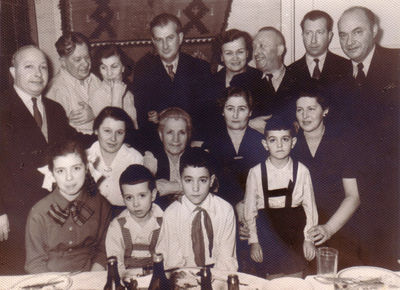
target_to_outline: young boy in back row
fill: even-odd
[[[291,158],[290,153],[296,142],[293,125],[278,117],[273,117],[267,123],[265,130],[265,138],[262,142],[265,148],[269,153],[267,160],[250,169],[247,180],[246,187],[244,211],[245,220],[250,232],[250,236],[248,241],[251,246],[251,257],[256,263],[260,276],[286,274],[293,274],[300,276],[305,266],[305,259],[312,260],[315,255],[315,246],[307,237],[307,230],[318,223],[318,216],[310,174],[308,169],[301,163]],[[271,230],[278,234],[277,241],[267,242],[271,235]],[[277,251],[283,241],[286,245],[286,252]]]
[[[236,232],[236,223],[233,208],[228,202],[210,192],[210,189],[213,185],[215,178],[214,172],[209,153],[199,148],[193,148],[185,151],[181,158],[180,165],[181,181],[184,193],[180,200],[174,202],[166,209],[159,239],[156,249],[158,253],[162,253],[164,257],[164,265],[166,269],[178,267],[199,267],[213,264],[218,270],[236,271],[238,267],[236,256],[235,238]]]
[[[152,255],[156,246],[162,221],[163,212],[159,206],[153,203],[156,196],[155,181],[154,177],[148,169],[141,165],[131,165],[121,174],[119,182],[124,202],[127,208],[122,212],[110,223],[106,238],[106,250],[107,256],[116,256],[118,260],[118,267],[120,275],[123,276],[127,269],[136,268],[138,273],[142,273],[142,268],[153,265]]]

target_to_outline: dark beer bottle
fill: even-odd
[[[117,259],[115,256],[111,256],[107,258],[107,272],[108,270],[107,277],[107,281],[104,287],[104,290],[125,290],[125,287],[121,285],[120,278],[118,271],[118,266]]]
[[[201,290],[212,290],[211,272],[209,267],[204,267],[200,269],[201,283]]]
[[[228,290],[239,290],[239,280],[238,275],[229,275],[227,281],[228,286]]]
[[[167,278],[164,271],[163,259],[163,255],[155,253],[154,255],[153,253],[153,275],[148,289],[151,290],[157,290],[159,289],[164,290],[168,290],[172,288],[172,286],[170,282]]]

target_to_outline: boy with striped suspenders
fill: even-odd
[[[141,165],[131,165],[120,175],[120,186],[124,201],[127,208],[111,222],[107,232],[106,243],[106,248],[107,256],[116,256],[118,260],[118,269],[122,278],[127,269],[138,268],[138,273],[142,273],[142,269],[152,265],[152,257],[158,238],[162,221],[163,210],[153,203],[156,196],[155,181],[153,176],[148,169]]]

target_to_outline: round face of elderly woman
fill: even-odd
[[[112,55],[109,57],[105,58],[101,58],[101,63],[99,68],[101,76],[106,82],[110,83],[114,81],[121,81],[122,79],[122,75],[125,69],[123,65],[119,56],[117,55]]]
[[[167,154],[174,155],[179,155],[184,152],[186,146],[188,141],[188,130],[187,125],[185,120],[181,118],[171,118],[166,119],[164,127],[159,131],[159,135],[162,142],[165,150]]]
[[[98,139],[102,153],[106,153],[110,154],[117,153],[123,144],[124,142],[126,131],[126,126],[124,121],[118,120],[111,117],[106,117],[103,121],[95,131],[95,133],[98,137]]]
[[[248,51],[246,47],[246,43],[243,37],[239,37],[239,38],[227,43],[223,44],[221,50],[222,48],[221,60],[225,65],[227,70],[236,73],[242,73],[245,69],[247,63]]]
[[[223,108],[223,114],[228,129],[233,130],[245,130],[248,124],[248,121],[251,115],[251,111],[245,97],[240,95],[231,95],[226,101]]]
[[[299,98],[296,102],[296,118],[304,132],[312,132],[322,128],[324,126],[323,119],[327,115],[329,108],[323,109],[322,105],[319,103],[316,97],[303,96]]]

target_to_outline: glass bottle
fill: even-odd
[[[238,275],[231,274],[233,275],[228,275],[227,283],[228,285],[228,290],[239,290],[239,280]]]
[[[201,289],[204,290],[212,290],[211,272],[209,267],[204,267],[200,270],[201,282]]]
[[[118,271],[118,268],[117,257],[115,256],[111,256],[107,258],[107,281],[103,289],[106,290],[125,290],[125,287],[121,285],[120,278]]]
[[[172,288],[172,286],[170,282],[167,278],[165,274],[163,262],[163,256],[164,255],[155,253],[154,255],[153,253],[153,275],[148,289],[151,290],[161,289],[164,290],[168,290]]]

